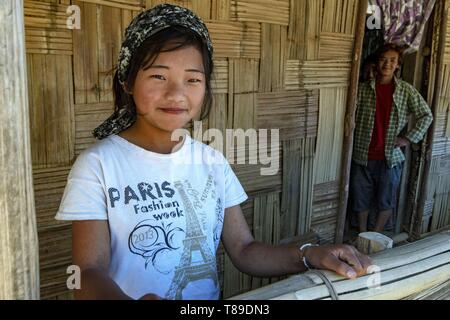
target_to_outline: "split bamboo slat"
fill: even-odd
[[[266,92],[279,91],[283,90],[284,84],[284,76],[286,49],[287,28],[283,26],[264,23],[261,26],[261,45],[260,68],[260,74],[262,75],[259,79],[259,92]]]
[[[37,227],[39,232],[52,230],[52,228],[70,225],[70,222],[65,222],[54,220],[55,213],[58,209],[64,190],[69,172],[71,167],[65,167],[46,168],[40,169],[34,168],[33,173],[33,180],[35,196],[36,213]]]
[[[231,166],[247,194],[254,195],[261,193],[265,193],[281,191],[282,181],[282,172],[281,168],[275,175],[261,175],[261,168],[268,168],[268,166],[261,163],[255,158],[247,158],[246,163],[244,164],[240,164],[236,161],[243,158],[244,153],[248,156],[250,147],[247,143],[245,146],[237,146],[234,148],[235,152],[233,153],[236,157],[227,156],[227,160],[231,162]],[[275,153],[270,155],[273,164],[278,163],[281,167],[281,151],[279,147]],[[270,152],[271,148],[268,144],[267,149],[270,154]],[[230,151],[227,150],[227,155],[231,155]],[[258,149],[258,158],[260,158]]]
[[[51,299],[68,292],[66,283],[67,279],[67,270],[68,266],[72,265],[71,227],[71,226],[70,225],[52,228],[47,228],[47,230],[39,232],[39,255],[41,290],[41,299]]]
[[[198,14],[203,20],[207,20],[211,19],[211,13],[213,8],[213,4],[211,1],[197,0],[174,0],[170,1],[164,0],[144,0],[145,4],[145,8],[150,8],[163,3],[169,3],[177,5],[188,8],[192,10]],[[215,3],[215,10],[222,9],[216,14],[224,14],[225,10],[230,11],[230,0],[222,1],[224,0],[216,0]]]
[[[318,2],[321,2],[323,7],[323,14],[321,32],[328,32],[346,34],[354,34],[355,30],[355,21],[354,17],[356,16],[358,7],[358,1],[354,0],[321,0]]]
[[[239,0],[241,1],[231,0],[231,19],[238,21],[244,21],[264,23],[279,25],[289,25],[289,0]]]
[[[445,232],[421,240],[375,254],[371,256],[374,265],[379,268],[376,272],[350,281],[330,271],[323,271],[323,273],[333,285],[339,299],[346,300],[376,300],[380,299],[393,300],[406,298],[437,286],[446,286],[450,277],[450,232]],[[287,290],[278,284],[274,284],[231,298],[240,300],[267,299],[284,300],[288,299],[305,300],[330,299],[330,292],[318,275],[305,273],[283,280]]]
[[[226,94],[228,93],[229,77],[229,71],[228,69],[232,66],[229,66],[229,63],[227,59],[217,59],[215,60],[214,61],[214,70],[213,77],[211,83],[212,89],[215,95],[216,94]]]
[[[211,21],[206,23],[210,33],[214,46],[214,54],[216,58],[221,58],[225,57],[234,58],[250,58],[259,59],[261,47],[260,41],[261,33],[261,25],[257,23],[247,22],[231,22]]]
[[[24,6],[25,24],[26,27],[33,27],[41,29],[61,29],[67,31],[67,24],[66,26],[67,16],[66,12],[67,6],[65,5],[61,5],[53,3],[48,3],[40,1],[33,1],[29,0],[24,2]]]
[[[211,0],[211,19],[214,20],[222,20],[226,21],[230,20],[231,4],[231,0]]]
[[[99,125],[107,118],[111,115],[114,109],[112,103],[98,103],[96,104],[79,104],[75,105],[75,135],[76,139],[75,150],[75,154],[78,155],[84,150],[95,143],[96,141],[92,134],[92,130],[96,128]]]
[[[320,49],[319,58],[322,60],[343,59],[347,60],[351,58],[353,51],[354,40],[354,36],[352,35],[337,33],[328,33],[322,32],[320,36]]]
[[[319,90],[308,90],[306,91],[294,91],[274,93],[261,93],[256,95],[257,123],[258,129],[279,129],[281,141],[289,140],[304,137],[315,137],[317,133]]]
[[[80,10],[83,14],[81,21],[81,30],[73,29],[74,57],[73,65],[74,71],[75,99],[76,104],[98,103],[103,102],[110,102],[113,100],[112,91],[112,84],[113,72],[116,65],[119,51],[123,36],[124,31],[133,17],[140,11],[122,10],[113,6],[99,5],[90,2],[74,1],[74,4],[79,6]],[[111,28],[112,23],[117,27]]]
[[[450,300],[450,280],[446,282],[435,286],[423,291],[404,298],[404,300]]]
[[[437,157],[432,158],[432,163],[430,169],[430,174],[429,197],[433,199],[433,205],[430,212],[431,218],[430,231],[435,231],[446,226],[446,225],[450,224],[450,154],[445,156]]]
[[[229,68],[233,68],[233,70],[229,70],[229,74],[233,74],[233,78],[230,82],[233,86],[233,93],[236,94],[254,93],[258,91],[259,68],[259,64],[257,59],[236,58],[229,59]]]
[[[447,112],[436,112],[436,114],[434,118],[435,125],[434,138],[446,138],[445,135],[446,126],[447,120]]]
[[[307,1],[300,0],[298,1],[291,1],[290,6],[290,16],[288,30],[287,55],[287,60],[301,60],[305,59],[305,43],[306,27],[309,18],[306,14],[306,7]]]
[[[311,223],[312,201],[312,190],[313,186],[312,182],[313,164],[315,142],[315,138],[306,138],[302,139],[291,140],[283,142],[283,180],[281,208],[281,238],[291,237],[297,234],[304,234],[309,231]]]
[[[307,60],[313,60],[318,59],[319,55],[319,44],[321,24],[322,11],[322,7],[320,1],[306,1],[306,16],[305,45],[305,54],[304,58]]]
[[[340,163],[342,155],[343,143],[343,135],[344,121],[347,91],[346,88],[320,88],[319,120],[316,155],[315,157],[314,184],[338,180],[341,169]]]
[[[334,243],[335,231],[336,233],[335,227],[337,222],[337,218],[339,195],[339,187],[338,180],[314,185],[313,208],[311,226],[311,230],[317,234],[321,244]]]
[[[450,19],[447,19],[447,24],[446,37],[445,48],[444,63],[446,64],[450,64]]]
[[[311,89],[326,88],[347,87],[350,79],[351,63],[347,60],[318,60],[310,61],[288,60],[286,64],[285,90],[297,90],[300,88]]]
[[[72,73],[71,56],[66,55],[42,54],[27,54],[28,89],[30,113],[30,128],[33,165],[44,166],[53,166],[61,164],[68,165],[74,157],[74,139]]]
[[[215,129],[220,130],[220,132],[225,132],[227,124],[226,122],[227,116],[227,107],[228,103],[227,99],[228,95],[225,93],[220,94],[214,94],[212,107],[208,119],[208,127]],[[205,137],[207,136],[205,133]]]

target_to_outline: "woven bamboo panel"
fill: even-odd
[[[230,57],[231,58],[252,58],[259,59],[260,57],[261,43],[261,25],[257,23],[245,22],[231,22],[211,21],[207,23],[214,46],[214,54],[216,58]]]
[[[281,209],[281,227],[280,236],[282,239],[291,237],[300,234],[306,234],[309,230],[311,223],[312,202],[313,182],[313,169],[315,142],[315,138],[307,138],[303,139],[292,140],[283,142],[283,183]]]
[[[445,137],[438,137],[434,139],[433,144],[432,156],[442,156],[450,154],[450,139]]]
[[[228,162],[229,160],[235,173],[246,192],[248,194],[252,196],[255,195],[281,191],[282,179],[282,171],[280,167],[275,175],[261,175],[261,168],[268,168],[268,166],[260,163],[256,164],[249,164],[258,159],[248,157],[249,153],[249,148],[248,144],[244,147],[246,148],[240,147],[235,148],[235,152],[236,158],[227,156]],[[277,162],[281,168],[281,150],[277,149],[276,153],[270,155],[274,164]],[[243,159],[243,152],[247,157],[246,164],[240,164],[235,160]],[[270,145],[266,149],[271,150]]]
[[[32,157],[33,165],[44,166],[66,165],[70,163],[74,156],[73,98],[72,81],[72,70],[71,57],[66,55],[57,55],[27,54],[28,89],[30,114]]]
[[[321,32],[329,32],[336,33],[349,34],[353,35],[355,33],[356,23],[355,16],[356,18],[358,7],[358,0],[320,0],[323,6],[323,14],[322,21]]]
[[[313,209],[311,230],[318,234],[320,243],[333,243],[334,241],[337,219],[339,196],[339,181],[332,181],[331,182],[323,183],[314,185]]]
[[[319,59],[324,60],[340,59],[351,60],[353,51],[354,40],[354,36],[352,35],[337,33],[328,33],[322,32],[320,36],[319,53]]]
[[[207,20],[211,19],[211,12],[212,10],[211,5],[212,5],[211,1],[197,0],[177,0],[173,1],[159,0],[145,0],[146,8],[150,8],[159,4],[169,3],[182,6],[190,9],[197,13],[203,20]],[[229,3],[228,7],[224,7],[223,9],[228,8],[229,10]]]
[[[436,111],[436,114],[434,118],[435,126],[434,137],[437,138],[443,138],[445,137],[447,122],[448,118],[447,117],[447,110],[444,111],[446,112],[440,112]]]
[[[312,218],[312,222],[316,224],[320,224],[324,220],[328,219],[335,216],[337,214],[339,197],[339,187],[338,180],[324,183],[316,184],[314,186],[313,209]]]
[[[318,59],[319,55],[319,44],[320,34],[322,15],[322,11],[323,7],[320,1],[306,1],[306,19],[305,42],[305,52],[304,59],[309,60],[313,60]]]
[[[112,103],[105,103],[101,104],[95,104],[79,105],[75,105],[75,120],[76,124],[75,133],[76,139],[75,150],[75,154],[77,155],[97,141],[92,135],[92,131],[99,125],[108,117],[112,114],[114,108],[113,107]]]
[[[318,90],[306,90],[302,91],[293,91],[278,93],[263,93],[257,94],[257,122],[258,128],[275,129],[280,129],[280,138],[282,141],[305,137],[315,137],[317,133],[318,115]]]
[[[448,106],[447,106],[445,102],[449,102],[447,101],[450,100],[450,64],[444,64],[443,68],[442,77],[443,75],[442,81],[442,85],[441,94],[440,99],[441,97],[441,102],[438,107],[439,109],[437,110],[442,111],[446,111]]]
[[[134,16],[140,12],[108,6],[102,6],[86,2],[74,1],[75,4],[79,6],[83,16],[80,30],[73,30],[74,55],[73,64],[74,68],[75,104],[94,103],[112,101],[112,78],[122,40],[122,36],[126,27]],[[114,23],[115,27],[111,28]]]
[[[289,0],[247,0],[237,1],[233,0],[231,3],[231,19],[239,21],[246,21],[284,25],[289,25]]]
[[[33,173],[33,177],[35,198],[37,221],[38,231],[40,232],[48,230],[52,228],[70,224],[70,222],[63,222],[55,220],[54,217],[59,207],[71,166],[66,167],[60,167],[41,169],[34,168]]]
[[[227,21],[230,20],[231,2],[231,0],[211,0],[211,19],[214,20],[223,20]]]
[[[449,64],[450,64],[450,19],[447,19],[447,26],[446,35],[445,48],[444,63]]]
[[[67,225],[67,227],[55,228],[49,231],[39,232],[39,246],[40,270],[41,292],[41,299],[46,299],[53,298],[68,292],[66,283],[68,276],[67,269],[72,263],[71,253],[72,249],[71,244],[71,227]]]
[[[434,199],[432,210],[431,224],[429,231],[435,231],[449,224],[450,224],[450,155],[445,155],[447,156],[433,157],[432,160],[430,170],[430,185],[428,190],[429,196]]]
[[[299,90],[299,88],[311,89],[322,88],[326,88],[347,87],[350,79],[351,63],[349,60],[318,60],[310,61],[288,60],[287,59],[286,64],[285,90]]]
[[[345,108],[346,107],[347,93],[346,88],[320,88],[319,119],[316,155],[315,157],[314,184],[338,180],[341,169],[341,161],[343,145]]]
[[[72,34],[70,31],[62,30],[55,30],[43,28],[34,28],[26,26],[25,33],[26,49],[28,53],[55,54],[60,54],[73,55],[73,43]]]
[[[260,74],[265,76],[260,77],[259,82],[259,91],[264,92],[279,91],[283,90],[285,62],[286,52],[286,43],[287,31],[286,27],[276,25],[266,24],[262,24],[261,37],[261,49],[260,70]]]
[[[221,132],[225,132],[227,124],[226,122],[227,116],[227,94],[214,94],[214,100],[208,120],[208,127],[213,129],[217,129],[221,131]]]
[[[306,7],[307,1],[300,0],[302,1],[291,1],[290,6],[290,15],[288,31],[288,40],[287,55],[287,59],[301,60],[305,59],[305,41],[306,27],[308,18],[306,15]]]
[[[80,0],[78,1],[100,5],[106,7],[111,7],[121,9],[136,11],[140,11],[144,9],[144,5],[143,0]]]
[[[434,195],[435,196],[431,221],[430,231],[434,231],[442,228],[450,224],[450,174],[445,175],[440,175],[437,179],[433,179],[433,183]]]
[[[235,94],[253,93],[258,91],[259,68],[259,61],[256,59],[249,59],[229,58],[229,73],[232,77],[229,84],[233,86],[232,92]]]
[[[54,3],[49,3],[38,1],[32,1],[28,0],[24,2],[25,28],[52,29],[67,30],[67,13],[66,15],[67,6]]]
[[[214,61],[214,70],[212,82],[211,84],[213,92],[216,94],[227,94],[228,92],[229,78],[229,63],[227,59],[219,59]]]
[[[233,124],[233,128],[240,128],[245,130],[255,128],[256,124],[255,99],[255,94],[251,93],[244,94],[234,94],[234,105]]]
[[[438,112],[443,112],[445,116],[445,119],[443,124],[439,126],[436,126],[436,132],[439,128],[439,132],[441,129],[444,137],[450,138],[450,62],[444,65],[442,85],[440,101],[438,107]],[[450,43],[450,38],[448,39],[449,43]]]

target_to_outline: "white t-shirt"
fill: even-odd
[[[170,154],[159,154],[140,148],[117,135],[113,135],[99,142],[79,155],[69,175],[67,184],[56,219],[61,220],[108,220],[111,237],[111,259],[109,274],[127,295],[136,299],[148,293],[154,293],[166,299],[218,299],[220,292],[215,258],[221,235],[225,209],[239,204],[246,200],[247,196],[227,161],[220,152],[187,136],[181,148]]]

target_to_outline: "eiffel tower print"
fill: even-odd
[[[186,226],[186,236],[183,242],[183,250],[179,265],[175,269],[175,274],[170,287],[166,295],[166,299],[182,299],[182,292],[190,282],[209,278],[214,281],[215,285],[218,286],[215,257],[207,243],[207,237],[203,233],[197,215],[191,202],[181,182],[177,181],[174,186],[179,192],[185,208]],[[202,259],[200,262],[193,262],[192,258],[194,251],[199,251]]]

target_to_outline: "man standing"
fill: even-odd
[[[352,209],[358,215],[359,231],[363,232],[367,231],[368,216],[373,199],[378,211],[374,232],[382,232],[396,205],[395,200],[402,173],[402,164],[405,158],[400,148],[422,140],[433,119],[431,110],[420,94],[413,86],[395,77],[395,73],[402,63],[402,50],[394,44],[386,44],[377,51],[375,61],[375,79],[361,84],[358,93],[358,105],[356,113],[356,123],[354,141],[353,157],[350,181],[350,187],[352,194]],[[417,122],[413,129],[408,132],[403,136],[398,136],[407,124],[409,113],[414,113]]]

